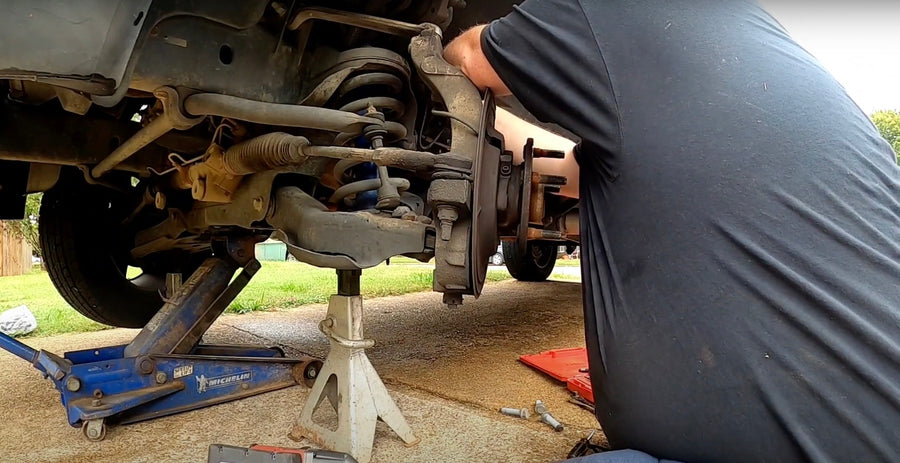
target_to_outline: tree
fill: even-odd
[[[871,117],[874,124],[878,129],[881,134],[888,142],[892,147],[897,156],[898,164],[900,164],[900,111],[882,110],[874,113]]]
[[[15,235],[24,238],[31,247],[33,255],[38,257],[42,257],[38,229],[38,220],[42,195],[41,193],[28,195],[26,202],[26,207],[25,216],[22,220],[6,221],[5,223],[10,225]]]

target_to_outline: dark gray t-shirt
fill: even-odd
[[[583,267],[586,332],[598,417],[614,447],[640,449],[658,457],[689,461],[884,461],[900,459],[900,174],[892,151],[840,85],[756,3],[732,0],[609,1],[530,0],[486,29],[481,41],[487,58],[524,106],[541,120],[554,122],[584,138],[580,155]]]

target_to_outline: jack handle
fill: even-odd
[[[39,351],[28,346],[3,333],[0,333],[0,348],[31,363],[34,367],[56,380],[60,380],[67,374],[69,365],[67,361],[43,350]]]

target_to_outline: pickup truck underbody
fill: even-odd
[[[460,304],[463,295],[478,295],[484,283],[488,261],[503,238],[515,276],[534,280],[546,278],[557,246],[577,243],[578,230],[572,219],[578,201],[554,194],[567,179],[533,173],[529,148],[524,162],[517,165],[494,126],[495,104],[491,95],[482,95],[459,70],[442,60],[442,47],[455,33],[508,12],[514,2],[466,2],[461,0],[300,2],[177,0],[131,1],[95,0],[80,2],[14,0],[5,4],[0,26],[4,45],[0,55],[0,219],[22,218],[25,195],[45,191],[40,220],[42,247],[51,278],[70,305],[95,320],[118,326],[141,327],[160,308],[166,274],[189,274],[228,237],[279,238],[298,260],[325,268],[366,269],[399,254],[435,263],[434,286],[449,304]],[[125,277],[128,266],[142,269],[139,277]]]

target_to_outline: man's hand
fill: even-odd
[[[481,46],[481,34],[487,25],[479,25],[471,28],[454,39],[444,50],[444,58],[451,64],[459,67],[466,76],[481,90],[489,89],[497,96],[506,96],[512,93],[496,72],[485,56]]]

